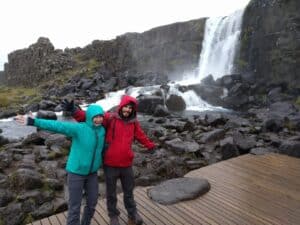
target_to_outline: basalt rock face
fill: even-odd
[[[129,34],[124,38],[128,44],[128,49],[134,62],[133,69],[140,73],[144,71],[152,71],[164,74],[167,74],[171,80],[185,73],[195,69],[198,65],[199,57],[201,50],[202,42],[204,33],[205,19],[198,20],[195,20],[183,23],[178,23],[156,28],[141,34]]]
[[[38,42],[25,49],[16,51],[8,55],[8,62],[5,66],[5,80],[8,85],[20,85],[32,86],[42,81],[58,75],[69,69],[80,66],[80,62],[74,60],[80,58],[81,62],[89,62],[93,61],[101,74],[107,74],[121,79],[124,74],[134,75],[147,73],[167,75],[171,78],[176,74],[182,74],[185,72],[193,71],[197,68],[204,32],[205,18],[186,22],[177,23],[160,27],[141,33],[127,33],[112,40],[106,41],[95,40],[90,44],[83,48],[66,49],[65,51],[55,49],[51,42],[46,38],[40,38]],[[88,65],[83,65],[81,69],[83,70]]]
[[[257,81],[263,81],[269,83],[284,83],[288,84],[289,88],[300,88],[300,38],[300,0],[252,0],[245,9],[242,28],[241,39],[241,50],[239,58],[237,60],[243,74],[248,78],[252,78]]]
[[[2,85],[3,84],[5,79],[4,78],[4,71],[0,71],[0,85]]]
[[[60,50],[56,50],[48,38],[39,38],[36,44],[32,44],[29,48],[18,50],[13,52],[8,55],[8,63],[5,64],[4,69],[5,82],[9,85],[16,85],[33,86],[44,80],[53,78],[57,74],[64,70],[71,69],[74,63],[71,55]]]

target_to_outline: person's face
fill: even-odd
[[[127,105],[123,106],[121,110],[123,117],[125,117],[125,118],[130,116],[133,110],[133,107],[130,105]]]
[[[95,126],[99,126],[102,125],[103,120],[103,116],[99,115],[98,115],[94,117],[93,118],[93,122]]]

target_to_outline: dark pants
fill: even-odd
[[[136,213],[136,204],[134,200],[133,190],[134,188],[134,176],[133,172],[132,167],[128,167],[124,168],[104,166],[105,180],[106,184],[106,188],[107,208],[109,217],[114,217],[119,215],[120,213],[118,209],[117,208],[117,198],[116,187],[118,178],[120,178],[121,183],[123,191],[123,196],[124,205],[127,211],[128,215],[128,216],[132,218]]]
[[[81,221],[81,225],[90,225],[92,217],[93,217],[98,198],[98,191],[99,193],[98,184],[98,180],[97,173],[93,173],[85,176],[71,173],[68,173],[67,181],[69,193],[68,214],[67,221],[67,225],[80,225],[80,211],[83,194],[83,190],[86,195],[86,206],[85,206]]]

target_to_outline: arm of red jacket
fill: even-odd
[[[76,110],[75,113],[71,116],[78,122],[84,122],[86,119],[85,115],[85,111],[84,111],[80,109]]]
[[[135,139],[137,140],[145,147],[149,150],[154,148],[155,146],[155,145],[146,135],[143,131],[139,123],[140,122],[135,122]]]

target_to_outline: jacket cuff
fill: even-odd
[[[34,124],[34,119],[30,117],[28,117],[27,120],[27,125],[33,126]]]

